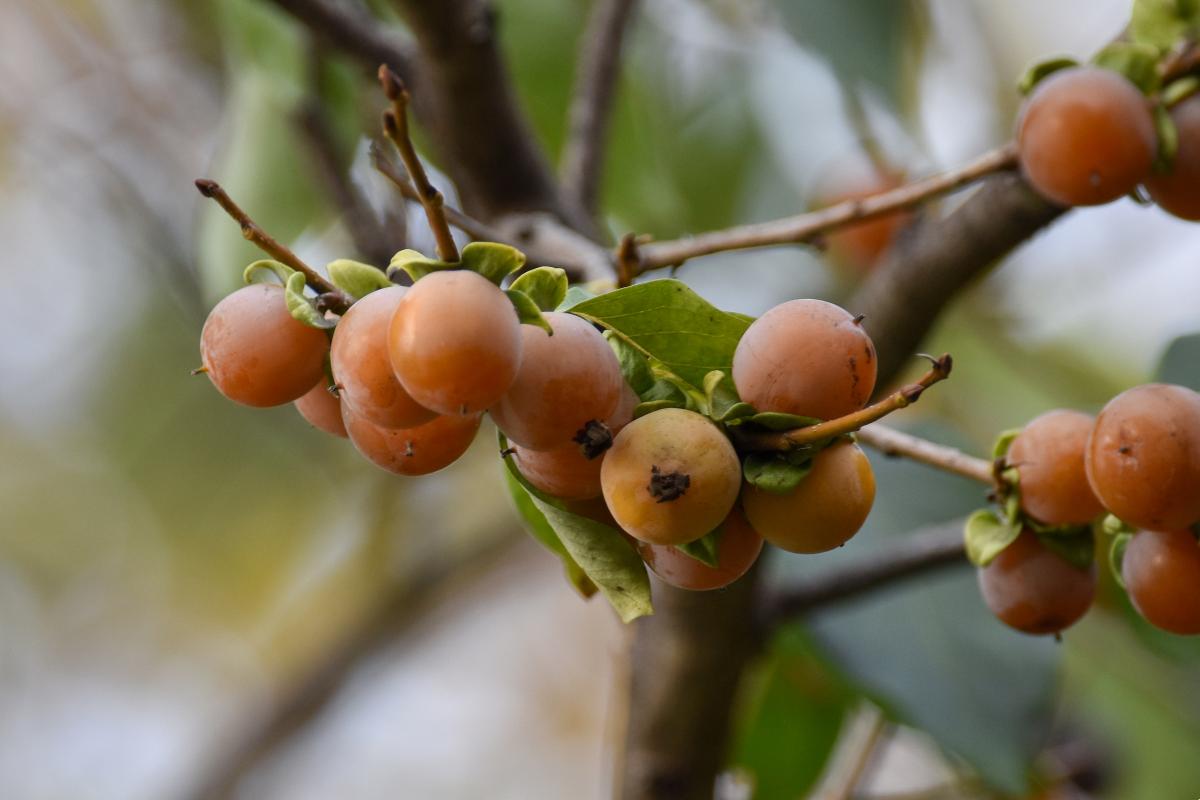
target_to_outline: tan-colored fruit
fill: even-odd
[[[394,473],[411,476],[429,474],[450,465],[467,451],[480,425],[481,415],[467,416],[456,415],[438,416],[431,421],[412,429],[393,429],[377,426],[358,413],[348,404],[343,404],[343,417],[349,437],[361,454],[381,468]]]
[[[1023,510],[1037,521],[1047,525],[1086,524],[1104,511],[1087,480],[1084,458],[1088,438],[1094,425],[1094,418],[1081,412],[1060,409],[1047,412],[1032,420],[1012,442],[1006,457],[1008,463],[1016,467],[1019,475],[1019,491]]]
[[[1030,634],[1048,634],[1057,633],[1073,624],[1086,613],[1094,600],[1096,581],[1095,567],[1083,568],[1077,567],[1043,545],[1030,529],[1026,529],[987,566],[979,570],[978,576],[981,593],[985,603],[995,616],[1011,628]]]
[[[341,401],[330,392],[324,378],[302,397],[294,401],[294,405],[303,418],[313,426],[330,434],[344,438],[348,436],[342,417]]]
[[[718,562],[716,567],[711,567],[684,553],[674,546],[637,543],[638,551],[649,568],[664,582],[677,588],[700,591],[722,588],[732,583],[746,573],[759,557],[763,546],[763,540],[745,519],[738,509],[734,508],[723,523],[718,548]]]
[[[1122,576],[1134,606],[1147,621],[1159,628],[1180,635],[1200,635],[1200,544],[1189,530],[1175,531],[1140,531],[1134,534],[1125,551],[1122,563]]]
[[[736,501],[741,473],[738,457],[728,439],[711,421],[697,413],[681,409],[661,409],[632,421],[618,435],[605,457],[601,473],[603,496],[615,519],[624,530],[639,540],[655,544],[681,544],[695,540],[715,529],[726,517]]]

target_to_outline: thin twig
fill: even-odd
[[[953,362],[950,354],[944,354],[939,358],[931,359],[932,367],[917,381],[902,387],[878,402],[850,414],[813,425],[780,432],[745,432],[736,427],[731,428],[731,434],[739,449],[755,451],[786,451],[853,432],[917,401],[927,388],[947,378],[951,371]]]
[[[870,592],[949,565],[966,563],[962,531],[964,522],[960,519],[916,532],[869,552],[857,561],[830,569],[796,587],[778,592],[765,598],[762,613],[763,629],[768,631],[787,620],[847,599],[856,599]]]
[[[459,254],[444,209],[444,197],[430,182],[409,135],[407,113],[410,97],[401,79],[386,63],[379,67],[378,75],[381,86],[392,107],[383,113],[383,130],[396,146],[417,191],[435,240],[438,257],[445,262],[458,262]]]
[[[938,195],[952,191],[992,173],[1013,168],[1016,157],[1015,146],[1011,143],[988,152],[961,168],[920,180],[861,199],[848,200],[813,212],[767,222],[750,224],[701,234],[677,240],[654,243],[641,249],[637,273],[677,265],[696,257],[720,252],[775,245],[805,243],[826,232],[853,223],[864,221],[918,205]]]
[[[295,270],[304,274],[308,285],[326,297],[326,304],[331,310],[344,311],[353,301],[317,271],[303,261],[290,249],[268,234],[240,208],[217,182],[209,179],[196,179],[195,184],[202,195],[216,201],[239,225],[245,238],[274,258]]]
[[[826,771],[820,785],[810,796],[809,800],[849,800],[863,777],[886,727],[886,719],[880,710],[864,701],[857,715],[850,717],[848,728],[843,734],[839,745],[826,766]]]
[[[410,43],[395,35],[360,2],[347,2],[343,0],[272,0],[275,4],[293,16],[323,41],[346,52],[372,70],[380,63],[386,63],[402,75],[409,84],[416,85],[419,81],[417,70],[419,60]]]
[[[935,443],[877,423],[861,428],[857,434],[857,440],[888,456],[903,457],[988,485],[995,485],[994,464],[984,459],[968,455],[955,448]]]
[[[376,142],[372,142],[370,148],[370,156],[373,167],[392,183],[405,198],[419,203],[421,199],[420,193],[409,180],[387,156]],[[444,203],[442,209],[448,222],[468,235],[472,240],[503,242],[502,234],[496,229]]]
[[[568,114],[568,133],[562,156],[561,177],[564,190],[590,214],[595,214],[605,152],[605,142],[619,71],[624,35],[637,0],[596,0],[581,40],[575,86]]]

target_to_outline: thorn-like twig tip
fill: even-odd
[[[391,101],[406,100],[407,92],[402,79],[388,64],[384,63],[379,66],[377,73],[380,84],[386,97]]]
[[[201,366],[193,369],[189,372],[193,376],[209,373],[208,366]]]
[[[210,179],[205,178],[195,179],[194,184],[203,196],[211,198],[220,188],[216,182]]]

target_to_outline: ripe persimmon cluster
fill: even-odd
[[[567,310],[526,313],[495,277],[469,268],[417,270],[411,287],[384,280],[358,280],[361,296],[339,316],[315,314],[308,298],[286,286],[255,282],[230,294],[213,308],[201,335],[202,368],[222,395],[248,406],[292,404],[314,427],[349,440],[372,464],[401,475],[424,475],[450,465],[468,449],[487,413],[503,437],[504,452],[526,484],[573,513],[621,530],[651,569],[667,582],[690,590],[723,587],[745,573],[759,556],[764,540],[790,552],[817,553],[842,545],[862,527],[875,497],[874,475],[864,454],[849,436],[837,435],[795,453],[756,455],[755,469],[787,473],[783,481],[754,478],[732,428],[769,433],[755,422],[761,414],[794,426],[842,417],[866,406],[877,378],[875,349],[859,318],[822,300],[793,300],[777,306],[745,327],[728,367],[708,389],[730,393],[739,413],[718,415],[699,393],[656,363],[683,391],[664,401],[660,382],[641,398],[627,380],[619,352],[631,353],[629,342],[603,334],[595,321]],[[566,282],[560,270],[540,269],[563,285],[548,305],[560,305]],[[292,275],[273,262],[269,268],[286,281]],[[694,545],[703,538],[711,549],[706,559]]]
[[[968,552],[980,567],[979,578],[984,601],[997,617],[1015,629],[1034,634],[1057,633],[1080,619],[1092,604],[1096,592],[1095,531],[1111,533],[1112,564],[1118,581],[1124,585],[1135,608],[1153,625],[1176,634],[1200,634],[1200,401],[1200,393],[1178,385],[1148,384],[1131,388],[1109,401],[1095,418],[1075,410],[1054,410],[1037,417],[1018,433],[1001,437],[998,465],[1002,513],[980,512],[967,524]]]

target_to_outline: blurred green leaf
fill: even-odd
[[[1159,364],[1156,375],[1156,381],[1184,386],[1200,392],[1200,332],[1175,339],[1168,347]]]
[[[565,269],[543,266],[528,271],[518,276],[510,285],[511,289],[520,291],[529,296],[542,311],[553,311],[564,301],[568,287],[568,281]]]
[[[546,518],[534,503],[531,496],[522,483],[513,473],[512,468],[507,468],[504,473],[509,494],[517,511],[525,522],[525,527],[536,540],[561,559],[568,581],[586,598],[590,598],[598,589],[579,565],[571,556]]]

